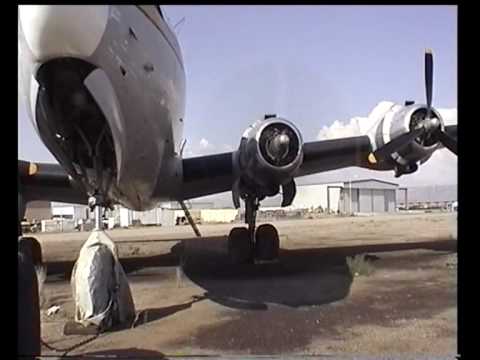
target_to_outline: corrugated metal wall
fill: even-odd
[[[350,190],[348,184],[343,190],[343,199],[341,208],[343,212],[348,213],[352,212],[369,213],[375,213],[392,212],[396,211],[396,191],[392,189],[365,189],[351,188],[351,212],[350,209]]]
[[[364,212],[366,213],[373,212],[372,195],[372,190],[370,189],[359,189],[360,197],[359,204],[358,208],[359,208],[358,212]]]

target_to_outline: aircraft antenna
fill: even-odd
[[[177,34],[178,35],[180,31],[181,27],[180,27],[177,32],[177,27],[181,25],[185,22],[185,18],[184,16],[181,20],[176,23],[173,27]]]

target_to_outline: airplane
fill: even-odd
[[[295,179],[302,176],[353,166],[382,171],[394,171],[396,176],[413,173],[436,151],[445,147],[457,155],[457,125],[446,126],[440,114],[432,105],[433,71],[433,55],[431,49],[425,52],[425,76],[426,104],[417,104],[411,101],[392,106],[369,134],[322,141],[304,142],[300,132],[293,122],[274,114],[267,114],[245,130],[236,151],[188,158],[183,158],[185,113],[185,71],[180,44],[159,5],[24,5],[19,8],[18,34],[20,79],[19,94],[27,106],[28,112],[39,137],[60,164],[37,163],[18,160],[19,184],[18,200],[19,220],[23,218],[27,202],[38,200],[88,204],[95,210],[97,227],[102,209],[118,204],[139,211],[153,209],[160,201],[177,201],[184,205],[185,200],[231,190],[233,203],[237,209],[242,200],[245,204],[245,226],[232,228],[228,237],[229,255],[234,263],[250,263],[277,259],[279,250],[279,237],[274,225],[268,224],[256,225],[256,213],[263,199],[282,193],[282,206],[291,205],[296,193]]]

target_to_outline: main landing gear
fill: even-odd
[[[18,292],[17,335],[17,351],[19,356],[26,359],[34,359],[41,354],[41,342],[40,338],[41,330],[40,314],[39,293],[39,279],[37,277],[37,270],[43,266],[42,261],[41,245],[34,237],[24,237],[19,232],[18,251]]]
[[[276,228],[270,224],[263,224],[256,228],[256,216],[259,205],[258,197],[245,197],[245,222],[249,227],[236,227],[231,230],[228,239],[228,251],[231,262],[238,264],[252,263],[256,261],[261,262],[267,262],[277,260],[279,253],[279,237]]]

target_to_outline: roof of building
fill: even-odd
[[[371,181],[376,182],[382,183],[394,186],[399,186],[399,184],[390,182],[383,180],[372,178],[368,178],[370,179],[353,180],[349,181],[345,181],[345,183],[350,183],[348,182],[354,183],[358,183]]]
[[[394,186],[399,186],[399,184],[390,182],[383,180],[372,178],[366,178],[368,179],[364,179],[346,180],[340,181],[318,182],[307,182],[299,184],[296,185],[299,186],[307,186],[320,185],[341,184],[345,186],[345,184],[349,184],[351,182],[352,184],[356,184],[364,182],[376,182]]]

